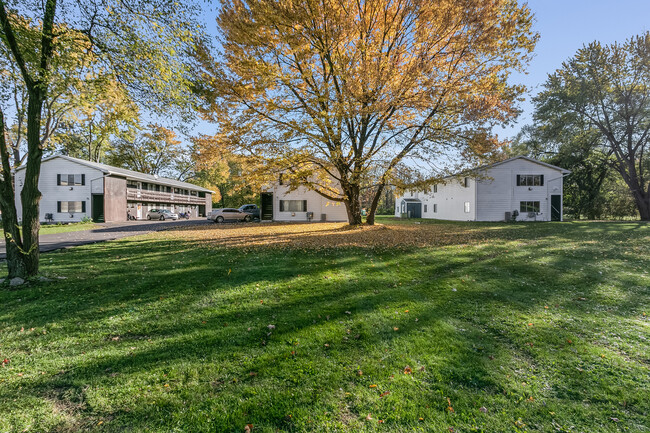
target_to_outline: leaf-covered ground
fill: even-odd
[[[650,227],[641,223],[576,223],[494,224],[425,222],[404,224],[387,219],[384,227],[348,230],[333,224],[260,225],[218,225],[153,234],[43,255],[43,274],[64,279],[33,283],[19,290],[0,289],[0,432],[134,431],[179,432],[243,432],[250,423],[253,432],[426,431],[436,432],[557,431],[585,432],[650,431],[650,321]]]

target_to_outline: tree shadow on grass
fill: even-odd
[[[589,267],[575,268],[583,260],[560,252],[548,258],[545,251],[532,244],[506,254],[507,245],[487,249],[379,251],[352,249],[325,251],[240,251],[223,248],[198,248],[189,241],[134,239],[62,253],[53,260],[52,271],[72,276],[67,280],[34,286],[21,292],[2,293],[8,309],[0,314],[3,333],[21,327],[48,327],[50,337],[32,336],[54,344],[62,337],[75,341],[57,361],[63,373],[33,374],[4,390],[4,401],[29,397],[46,400],[54,395],[64,402],[71,394],[86,402],[74,412],[78,423],[92,430],[100,420],[108,430],[185,429],[238,432],[250,421],[261,430],[318,430],[317,425],[340,425],[342,430],[356,431],[371,429],[363,417],[370,411],[395,431],[417,428],[420,414],[462,427],[470,426],[465,419],[447,419],[448,397],[458,412],[481,418],[475,403],[487,400],[501,402],[523,392],[499,371],[496,362],[510,370],[517,366],[543,365],[548,354],[536,351],[541,341],[561,345],[565,335],[581,328],[559,330],[551,324],[528,327],[525,319],[548,304],[564,309],[565,316],[584,316],[585,302],[598,299],[597,284],[600,279]],[[620,307],[611,314],[624,321],[633,305],[634,292],[615,301]],[[612,275],[620,286],[639,284],[639,280],[629,275]],[[563,395],[572,411],[582,403],[577,395]],[[7,340],[10,346],[29,347],[31,343],[14,336]],[[579,287],[581,302],[569,287]],[[36,349],[31,358],[46,356]],[[582,379],[574,378],[572,386],[579,387]],[[415,371],[404,375],[406,365]],[[534,337],[536,346],[525,345]]]

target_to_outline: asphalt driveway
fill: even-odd
[[[40,235],[40,252],[46,252],[76,246],[101,242],[149,233],[151,232],[165,230],[177,227],[203,225],[213,223],[205,219],[200,219],[196,219],[173,221],[133,221],[114,223],[104,223],[98,224],[100,228],[88,230],[63,233],[49,234],[44,234]],[[6,253],[5,242],[0,242],[0,260],[6,258]]]

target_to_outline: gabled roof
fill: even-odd
[[[559,171],[563,174],[568,174],[572,172],[557,166],[553,165],[522,155],[523,156],[518,156],[507,159],[502,161],[487,165],[478,167],[471,170],[473,171],[486,169],[490,168],[510,162],[519,159],[523,159],[528,161],[534,163]]]
[[[43,159],[42,163],[53,159],[60,158],[96,169],[107,175],[113,175],[129,179],[159,184],[178,188],[182,188],[209,193],[214,193],[214,191],[189,183],[173,179],[138,172],[126,169],[80,159],[64,155],[53,155]],[[16,171],[24,169],[25,165],[16,168]]]

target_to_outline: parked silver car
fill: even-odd
[[[179,218],[178,214],[166,209],[152,209],[147,212],[147,220],[157,219],[163,221],[167,219],[176,220]]]
[[[244,221],[248,222],[252,220],[253,217],[248,213],[232,208],[224,208],[222,209],[215,209],[208,215],[207,219],[217,223],[221,223],[225,221]]]

